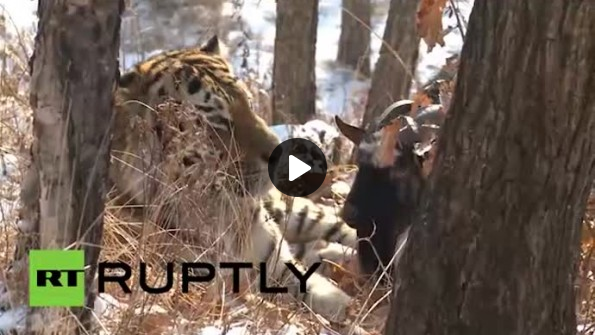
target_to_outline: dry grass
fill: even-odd
[[[581,248],[581,261],[578,274],[577,287],[577,305],[578,323],[584,325],[584,328],[578,333],[582,335],[590,334],[595,334],[595,192],[592,192],[589,198],[587,208],[583,222],[583,226]]]
[[[32,35],[22,32],[15,34],[10,34],[8,28],[14,24],[9,16],[4,16],[0,7],[0,235],[0,263],[3,270],[7,267],[15,250],[18,222],[18,204],[20,188],[20,183],[22,179],[22,167],[28,165],[28,146],[32,138],[31,120],[32,114],[28,104],[28,92],[29,78],[27,57],[31,52],[33,41]],[[0,296],[0,304],[4,306],[13,306],[18,303],[18,294],[9,290],[5,291],[7,280],[5,271],[0,271],[0,280],[2,288]]]

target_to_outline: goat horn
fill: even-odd
[[[425,121],[430,121],[430,123],[435,124],[442,124],[444,119],[444,115],[443,106],[440,104],[431,104],[433,105],[426,106],[421,108],[420,111],[415,118],[415,121],[419,124],[423,124],[427,122]]]
[[[393,103],[386,108],[382,113],[379,118],[380,121],[377,127],[381,128],[389,124],[391,121],[400,116],[408,115],[411,111],[414,101],[412,100],[400,100]]]

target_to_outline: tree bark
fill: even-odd
[[[315,76],[315,58],[318,17],[318,0],[277,0],[276,32],[274,54],[273,79],[273,125],[288,122],[304,123],[310,120],[315,114],[316,91]]]
[[[418,1],[404,0],[391,0],[387,21],[383,37],[384,42],[381,47],[378,60],[375,66],[371,81],[371,87],[369,92],[362,124],[365,127],[369,122],[379,116],[385,108],[395,101],[409,97],[410,88],[417,59],[420,39],[417,34],[415,22]]]
[[[91,329],[91,312],[95,301],[94,280],[102,238],[104,202],[109,160],[110,125],[112,118],[113,91],[118,72],[118,57],[121,15],[124,5],[124,1],[101,1],[95,2],[67,0],[39,1],[38,10],[39,20],[34,53],[31,59],[32,78],[30,100],[34,115],[34,145],[32,151],[32,163],[27,182],[23,184],[23,216],[31,220],[31,233],[39,237],[28,241],[30,245],[20,246],[21,252],[16,257],[22,256],[31,248],[50,249],[71,247],[85,249],[85,263],[91,267],[86,274],[86,307],[70,309],[79,321],[69,317],[61,321],[60,329],[43,329],[38,331],[68,334],[85,332],[77,325],[78,321],[86,329]],[[57,312],[54,307],[42,310],[36,309],[48,324]],[[68,312],[61,309],[62,316]]]
[[[352,69],[357,71],[366,77],[370,76],[370,39],[371,33],[370,29],[371,15],[371,4],[370,0],[343,0],[343,7],[341,19],[341,31],[338,48],[337,62]]]
[[[534,335],[576,334],[575,305],[573,288],[578,259],[581,219],[584,213],[591,180],[595,177],[595,60],[595,3],[591,1],[574,1],[554,0],[537,3],[526,0],[476,0],[470,19],[468,33],[462,52],[458,83],[440,142],[429,189],[425,195],[419,222],[413,226],[396,278],[394,302],[384,334],[430,335],[445,334],[472,335],[481,334]]]

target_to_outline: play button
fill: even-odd
[[[301,176],[307,172],[311,170],[311,167],[292,155],[289,155],[289,181],[293,181]]]
[[[313,142],[299,138],[295,138],[286,140],[277,146],[273,151],[270,157],[268,167],[269,176],[274,186],[281,192],[289,196],[298,197],[304,197],[309,195],[316,191],[322,184],[326,178],[327,166],[326,159],[323,152]]]

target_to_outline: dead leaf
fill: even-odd
[[[428,52],[431,52],[435,45],[438,44],[443,47],[445,44],[443,37],[444,35],[442,27],[442,15],[446,4],[446,0],[421,0],[418,6],[416,18],[416,24],[418,32],[418,36],[423,39],[428,46]]]
[[[424,107],[428,106],[432,104],[432,100],[431,99],[427,94],[422,91],[420,91],[414,94],[412,101],[413,100],[412,108],[410,114],[411,117],[414,118],[417,116],[417,112],[419,108],[420,107]]]
[[[335,282],[336,282],[339,287],[349,294],[355,296],[360,292],[359,283],[360,279],[359,276],[360,272],[358,264],[357,257],[352,258],[341,264],[337,264],[330,262],[331,268],[330,272],[328,275],[329,278]]]

